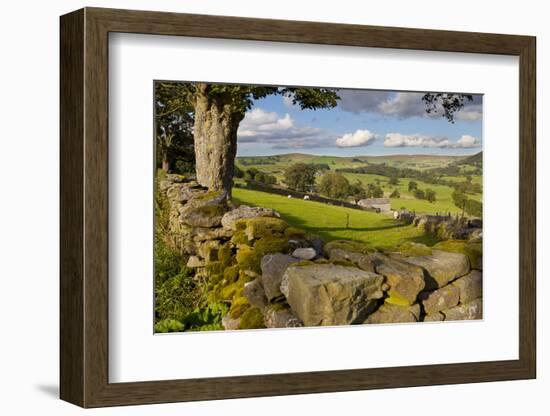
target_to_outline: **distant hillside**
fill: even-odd
[[[460,161],[456,162],[457,165],[469,165],[477,167],[482,167],[483,156],[481,151],[479,153],[472,155],[460,160]]]
[[[421,170],[431,169],[444,167],[462,160],[464,156],[446,155],[429,155],[423,154],[401,155],[361,156],[326,156],[298,153],[285,154],[270,156],[241,156],[237,158],[237,163],[244,167],[274,165],[281,167],[287,166],[296,163],[326,163],[332,168],[351,168],[363,166],[367,164],[387,164],[385,165],[401,168],[409,168]]]

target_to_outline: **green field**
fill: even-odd
[[[370,163],[380,164],[384,163],[390,166],[420,170],[445,167],[452,163],[460,163],[464,157],[431,155],[403,155],[346,157],[322,156],[295,153],[266,157],[242,157],[237,159],[237,165],[243,170],[254,168],[258,170],[275,176],[279,185],[283,184],[284,171],[287,167],[296,163],[326,163],[332,171],[343,168],[355,168],[364,166]],[[461,212],[454,204],[452,198],[453,188],[442,185],[434,185],[410,178],[399,178],[399,183],[395,186],[389,185],[389,177],[380,175],[342,172],[351,184],[359,181],[364,187],[370,183],[377,183],[382,187],[385,197],[389,197],[396,188],[400,192],[400,198],[391,198],[391,207],[395,210],[404,209],[418,213],[447,213],[456,214]],[[432,203],[426,200],[417,199],[408,189],[408,183],[413,179],[421,190],[431,189],[436,192],[436,201]],[[442,179],[458,182],[466,181],[466,176],[443,176]],[[464,164],[459,166],[464,173],[477,170],[474,166]],[[473,183],[482,184],[482,175],[471,175]],[[482,201],[482,194],[468,194],[468,198]],[[321,176],[316,180],[319,184]],[[244,183],[244,181],[236,180],[236,182]]]
[[[449,212],[453,214],[461,212],[453,203],[452,198],[453,188],[442,185],[437,185],[426,183],[417,179],[407,178],[399,178],[398,185],[389,185],[389,178],[380,175],[348,173],[342,173],[350,182],[354,182],[358,180],[364,185],[375,182],[377,179],[384,192],[384,196],[389,197],[392,192],[396,189],[400,192],[400,198],[391,198],[392,209],[397,210],[402,208],[419,213],[445,213]],[[411,192],[408,191],[408,184],[412,179],[418,184],[418,188],[423,190],[430,189],[436,191],[436,201],[432,203],[426,200],[416,199]],[[481,201],[482,194],[468,194],[468,198]],[[454,181],[463,181],[465,178],[453,177]],[[478,177],[481,182],[481,176],[473,177],[472,181]]]
[[[391,248],[405,242],[417,242],[432,245],[438,242],[432,237],[426,236],[417,227],[410,225],[404,225],[387,215],[335,206],[272,194],[244,189],[233,188],[233,199],[236,203],[271,208],[277,211],[289,224],[317,235],[327,241],[338,239],[343,239],[363,242],[373,247],[386,248]],[[346,229],[346,222],[349,214],[349,227]]]

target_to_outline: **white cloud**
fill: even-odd
[[[436,137],[416,134],[414,135],[404,135],[400,133],[387,133],[383,142],[385,147],[412,147],[435,148],[473,148],[482,146],[478,138],[468,135],[464,135],[456,142],[444,137]]]
[[[470,148],[477,147],[481,146],[480,140],[477,138],[470,135],[464,135],[456,142],[456,147],[465,148]]]
[[[394,96],[386,100],[379,103],[378,110],[385,115],[394,115],[400,117],[412,117],[417,116],[421,117],[426,116],[433,115],[433,113],[427,114],[425,110],[425,106],[422,100],[423,93],[409,93],[399,92]]]
[[[312,148],[333,145],[335,136],[331,133],[322,129],[309,126],[297,125],[294,119],[288,113],[281,117],[275,112],[268,112],[260,108],[256,108],[251,111],[247,112],[244,119],[240,124],[238,132],[238,139],[239,143],[262,143],[270,145],[274,148]]]
[[[482,105],[467,105],[466,103],[464,108],[456,113],[455,114],[455,119],[463,121],[476,121],[481,120],[482,116]]]
[[[373,133],[368,130],[358,130],[353,133],[348,133],[336,139],[336,146],[341,147],[353,147],[366,146],[372,144],[376,140],[377,136]]]

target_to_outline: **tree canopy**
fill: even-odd
[[[437,113],[440,106],[443,111],[442,116],[446,118],[449,122],[454,123],[454,114],[462,109],[467,101],[473,101],[473,95],[469,94],[453,93],[425,93],[422,98],[422,100],[426,106],[426,111],[428,114]]]

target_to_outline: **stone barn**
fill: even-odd
[[[369,198],[361,200],[356,204],[364,208],[375,209],[381,212],[389,212],[391,209],[391,202],[389,198]]]

